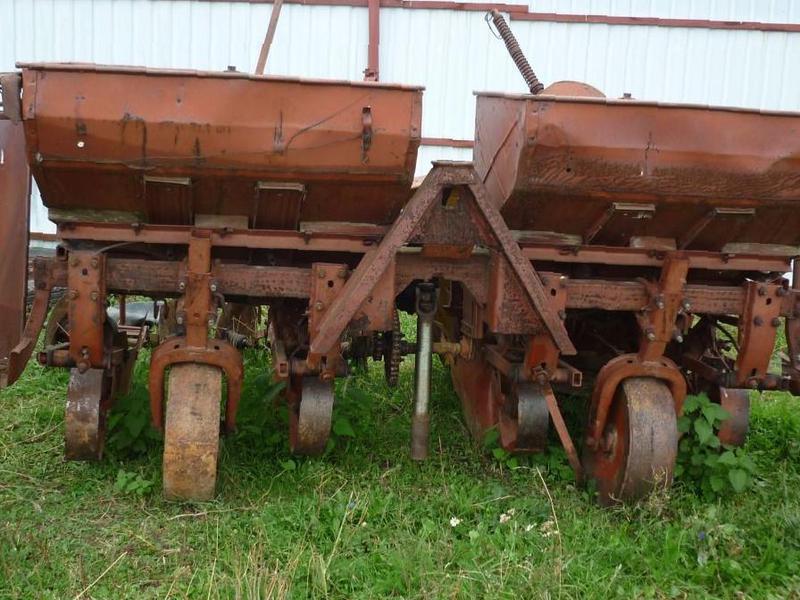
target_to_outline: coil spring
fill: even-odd
[[[522,75],[531,93],[535,95],[541,93],[545,88],[538,79],[520,47],[513,33],[502,15],[497,10],[493,10],[486,16],[490,16],[512,59]]]

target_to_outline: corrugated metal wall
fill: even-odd
[[[613,97],[629,91],[634,97],[666,101],[732,105],[771,109],[800,110],[800,33],[538,22],[512,20],[511,24],[542,82],[571,79],[586,81]],[[74,61],[221,70],[232,64],[240,70],[253,70],[272,5],[237,2],[208,2],[184,0],[0,0],[0,70],[12,70],[16,61]],[[381,9],[380,75],[383,81],[425,85],[422,134],[427,137],[471,139],[474,127],[474,90],[522,92],[526,89],[501,43],[490,32],[480,11]],[[359,80],[366,65],[368,36],[366,8],[290,5],[284,6],[266,71],[273,74]],[[789,0],[570,0],[541,0],[530,5],[535,11],[800,23],[800,3]],[[471,149],[423,147],[418,160],[418,175],[426,172],[432,159],[470,159]],[[53,231],[38,198],[31,211],[34,231]]]

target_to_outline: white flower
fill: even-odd
[[[525,530],[526,533],[529,532],[535,528],[535,524],[530,524],[526,525],[524,530]]]
[[[457,526],[461,523],[460,519],[454,516],[452,516],[449,522],[451,526],[451,527],[455,528]]]
[[[507,522],[511,519],[511,515],[506,513],[502,513],[499,518],[499,522],[502,524]]]
[[[507,512],[508,515],[513,516],[515,513],[515,508],[509,508]]]
[[[540,531],[544,537],[549,537],[558,533],[556,529],[554,521],[548,520],[543,523],[540,527]]]

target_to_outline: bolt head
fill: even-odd
[[[757,289],[757,294],[760,296],[765,296],[767,293],[767,291],[765,287],[762,286]]]
[[[345,279],[348,277],[349,271],[346,267],[344,267],[340,269],[339,270],[337,274],[340,279]]]
[[[214,283],[213,282],[210,286],[210,291],[213,293],[215,293],[217,290],[218,289],[216,284]]]
[[[69,295],[70,299],[77,299],[78,295],[78,291],[73,289],[74,290],[70,290]]]
[[[96,258],[92,258],[90,263],[92,268],[98,268],[99,264],[99,262],[97,258],[95,257]]]
[[[315,308],[317,311],[321,311],[324,309],[324,305],[323,302],[319,301],[318,300],[315,304]]]
[[[649,341],[655,341],[656,339],[656,334],[652,331],[648,331],[650,332],[647,332],[646,336]]]
[[[184,291],[186,287],[186,286],[185,282],[181,281],[178,286],[180,291]]]
[[[70,260],[70,264],[72,267],[76,267],[79,265],[79,261],[78,258],[75,257]]]
[[[755,326],[759,326],[763,325],[764,321],[762,317],[760,316],[756,316],[753,321]]]
[[[97,301],[99,297],[98,293],[96,291],[92,291],[90,295],[92,301]]]
[[[182,325],[184,321],[183,317],[182,316],[178,316],[177,318],[176,316],[176,322],[178,325]]]
[[[319,269],[318,272],[318,276],[320,279],[324,279],[326,276],[326,271],[323,269]]]
[[[778,317],[774,317],[771,321],[772,326],[775,327],[779,327],[781,323],[781,319]]]
[[[687,301],[684,301],[682,304],[683,309],[687,312],[691,311],[692,306],[690,305],[692,304]]]

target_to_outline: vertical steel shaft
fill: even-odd
[[[436,308],[436,290],[434,285],[429,283],[422,283],[417,288],[416,309],[418,321],[417,326],[417,343],[415,367],[415,387],[414,410],[412,421],[412,432],[411,457],[415,460],[425,460],[428,455],[429,429],[430,424],[429,415],[430,386],[432,362],[432,355],[433,321]]]

